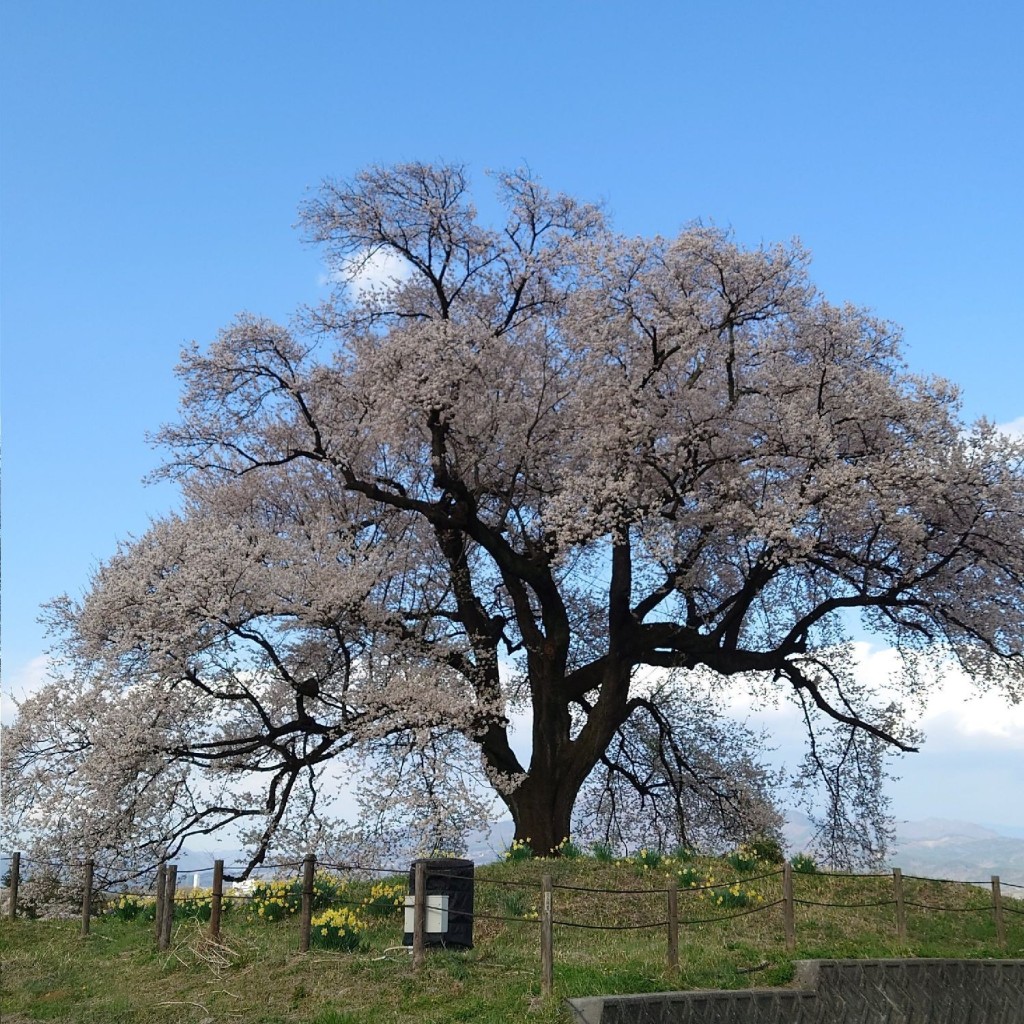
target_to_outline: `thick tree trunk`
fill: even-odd
[[[550,776],[533,776],[523,783],[509,801],[515,827],[514,839],[528,845],[537,856],[557,855],[563,840],[570,837],[571,816],[580,785],[573,786]]]
[[[551,673],[547,680],[533,685],[533,749],[528,776],[517,789],[505,798],[515,824],[515,839],[527,844],[538,856],[557,855],[562,842],[571,837],[572,813],[581,788],[626,716],[626,697],[629,681],[629,662],[606,665],[601,698],[590,708],[585,727],[571,739],[571,716],[563,677]]]

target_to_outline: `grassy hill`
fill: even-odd
[[[325,882],[320,896],[354,912],[366,926],[352,937],[358,948],[346,951],[317,948],[300,955],[293,895],[282,885],[279,909],[267,912],[269,892],[233,904],[224,917],[221,945],[209,942],[202,920],[203,897],[183,901],[169,952],[156,952],[151,921],[121,919],[110,911],[93,922],[90,937],[78,938],[79,921],[20,920],[0,924],[3,976],[0,1009],[5,1024],[41,1020],[103,1024],[213,1024],[225,1021],[268,1024],[356,1024],[360,1022],[499,1022],[526,1017],[542,1024],[565,1020],[562,997],[707,987],[730,988],[786,984],[793,976],[793,959],[825,957],[942,956],[1024,957],[1024,899],[1006,899],[1006,948],[996,945],[990,893],[976,887],[906,879],[908,941],[897,942],[891,878],[796,874],[796,950],[785,949],[781,906],[781,879],[773,867],[700,858],[674,859],[647,855],[620,862],[590,858],[495,863],[477,868],[473,950],[430,950],[425,968],[415,975],[401,942],[402,918],[373,895],[370,882]],[[555,955],[555,1000],[541,1000],[538,915],[542,874],[554,879]],[[670,876],[679,885],[680,970],[666,967],[665,887]],[[1024,890],[1009,889],[1003,896],[1024,896]]]

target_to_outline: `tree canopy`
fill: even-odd
[[[63,821],[81,846],[167,846],[233,821],[249,828],[254,864],[292,819],[315,815],[323,768],[337,758],[433,753],[432,783],[453,792],[477,768],[513,816],[517,836],[545,853],[569,834],[579,792],[602,776],[652,799],[663,789],[681,842],[712,806],[753,828],[771,826],[770,795],[750,758],[729,753],[685,689],[699,675],[718,693],[739,685],[791,701],[810,729],[809,764],[822,776],[836,820],[852,821],[842,790],[851,778],[877,779],[882,749],[912,750],[915,739],[892,691],[881,696],[853,678],[849,639],[856,625],[905,655],[893,692],[920,695],[945,659],[1016,702],[1024,689],[1024,447],[985,423],[964,427],[953,385],[907,371],[896,327],[863,309],[830,304],[808,280],[808,256],[797,244],[743,248],[725,231],[696,223],[674,238],[615,235],[599,208],[549,191],[525,171],[493,176],[506,223],[490,228],[475,213],[462,167],[404,164],[325,183],[300,212],[307,238],[321,246],[336,286],[329,300],[285,326],[242,314],[210,345],[183,353],[181,418],[157,435],[170,454],[163,472],[181,481],[182,506],[103,564],[82,600],[60,599],[50,608],[64,676],[24,704],[4,746],[23,822]],[[529,755],[517,754],[509,728],[516,715],[529,723]],[[370,278],[384,256],[393,274]]]

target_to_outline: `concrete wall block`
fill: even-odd
[[[1024,960],[920,960],[798,961],[794,988],[675,993],[569,1000],[569,1006],[578,1024],[1024,1024]]]
[[[845,962],[824,961],[805,971],[800,980],[805,984],[812,980],[819,997],[821,1024],[954,1024],[988,1024],[1003,1019],[1005,1024],[1024,1024],[1024,961],[917,960]]]

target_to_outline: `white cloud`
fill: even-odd
[[[980,693],[966,673],[951,665],[917,704],[908,702],[907,717],[925,736],[919,753],[896,758],[891,765],[897,779],[886,786],[897,819],[948,818],[1017,827],[1024,825],[1020,802],[1013,797],[1024,774],[1024,704],[1013,705],[997,692]],[[775,702],[737,690],[728,703],[733,713],[752,727],[766,729],[775,748],[768,760],[791,769],[801,760],[806,743],[798,711],[786,700]],[[865,642],[854,644],[858,678],[871,685],[878,698],[899,697],[893,678],[901,663],[894,649],[875,649]]]
[[[933,675],[927,692],[917,700],[907,698],[896,684],[902,662],[896,651],[888,648],[874,649],[865,641],[853,644],[858,680],[869,684],[878,701],[892,699],[905,704],[907,721],[925,734],[925,745],[929,752],[977,750],[1019,752],[1024,758],[1024,703],[1014,705],[999,691],[981,692],[958,666],[949,665],[941,677]],[[731,713],[755,727],[764,727],[784,745],[802,746],[802,726],[798,712],[787,700],[774,694],[751,693],[738,688],[729,694],[727,705]]]
[[[1016,438],[1024,439],[1024,415],[1014,420],[1007,423],[998,425],[997,429],[1004,433]]]
[[[50,659],[45,654],[41,654],[17,667],[4,683],[2,697],[0,701],[0,721],[7,726],[13,721],[17,712],[14,701],[22,701],[40,688],[49,681]]]
[[[383,288],[405,281],[411,276],[412,269],[406,260],[392,251],[381,249],[368,256],[364,254],[357,254],[350,258],[343,267],[321,276],[318,282],[322,286],[342,284],[354,299],[361,295],[376,289]]]
[[[949,818],[1022,827],[1020,802],[1011,796],[1024,772],[1024,704],[1014,705],[995,691],[981,694],[964,672],[951,664],[919,702],[906,701],[908,720],[926,736],[919,753],[893,759],[892,768],[898,780],[886,785],[897,819]],[[800,713],[781,688],[775,690],[769,685],[752,692],[737,684],[731,687],[723,702],[731,714],[754,730],[766,730],[770,749],[764,752],[767,763],[793,771],[806,751],[806,737]],[[853,645],[859,680],[870,685],[877,699],[886,700],[900,697],[895,681],[901,669],[900,656],[890,648],[875,648],[862,640]],[[641,685],[652,685],[664,675],[657,669],[640,673]]]
[[[1024,748],[1024,704],[1012,705],[1004,695],[994,690],[983,693],[962,669],[950,664],[940,678],[935,678],[918,711],[917,724],[928,738],[930,747],[976,745],[980,743],[1013,744]],[[891,649],[869,650],[865,644],[858,644],[858,676],[883,692],[890,688],[888,683],[899,670],[899,656]]]
[[[924,731],[934,736],[940,735],[1015,745],[1024,753],[1024,704],[1012,705],[1002,695],[993,692],[978,694],[963,676],[951,676],[942,688],[930,697],[922,721]]]

